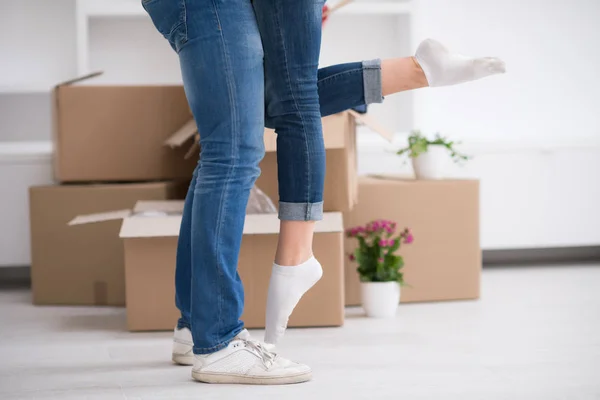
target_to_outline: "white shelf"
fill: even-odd
[[[0,84],[0,95],[5,94],[44,94],[48,93],[52,90],[53,86],[52,84],[34,83],[33,84],[27,83],[21,84],[12,84],[6,85]]]
[[[8,163],[36,161],[43,160],[50,160],[52,156],[53,146],[51,141],[10,142],[0,142],[0,164]]]
[[[117,17],[147,16],[139,1],[121,0],[105,0],[101,1],[89,0],[80,0],[80,5],[84,14],[90,18]],[[407,14],[411,12],[411,1],[377,1],[359,1],[349,4],[333,14],[333,16],[338,15],[392,15]]]
[[[121,0],[79,0],[79,7],[81,7],[83,14],[89,17],[118,17],[139,16],[143,16],[147,15],[141,4],[141,1]]]
[[[337,12],[333,13],[332,17],[339,15],[393,15],[408,14],[412,11],[411,2],[395,2],[391,1],[385,2],[369,2],[366,1],[362,2],[358,2],[352,3],[342,8]]]

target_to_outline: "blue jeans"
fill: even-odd
[[[177,250],[176,285],[176,304],[182,314],[177,327],[189,327],[192,332],[195,354],[205,354],[223,349],[243,328],[242,315],[244,294],[237,267],[246,207],[250,191],[260,172],[258,165],[264,155],[263,131],[264,125],[274,128],[278,134],[278,168],[280,195],[280,218],[284,220],[317,220],[321,218],[325,159],[320,117],[367,103],[382,101],[379,62],[348,63],[317,70],[320,49],[322,0],[143,0],[143,4],[158,29],[179,55],[185,91],[200,132],[201,155],[186,198]]]

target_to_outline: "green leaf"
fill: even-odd
[[[388,254],[392,254],[393,253],[399,249],[401,244],[400,242],[400,238],[396,238],[394,241],[394,242],[393,246],[391,246],[388,252]]]

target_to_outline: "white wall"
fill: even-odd
[[[385,125],[396,131],[405,131],[414,127],[430,132],[437,131],[465,140],[465,150],[477,157],[464,169],[451,168],[451,176],[481,179],[482,247],[488,249],[600,245],[600,139],[600,80],[596,77],[600,64],[600,0],[552,1],[548,0],[413,0],[414,12],[410,15],[340,15],[330,19],[324,31],[322,65],[379,57],[391,57],[411,54],[418,41],[426,37],[438,38],[453,49],[469,54],[502,56],[508,64],[509,74],[451,88],[430,89],[397,95],[370,109]],[[44,157],[28,167],[10,157],[11,141],[50,140],[50,95],[46,92],[13,94],[2,88],[25,83],[40,88],[74,76],[77,72],[75,0],[0,0],[0,151],[0,181],[13,190],[4,198],[7,210],[18,210],[0,217],[5,224],[0,228],[0,263],[28,263],[27,224],[15,225],[26,220],[27,186],[51,181],[49,157]],[[107,71],[100,81],[126,83],[173,82],[180,80],[176,57],[152,27],[146,15],[110,18],[92,18],[89,27],[89,63],[91,68]],[[390,146],[374,136],[363,135],[359,145],[359,168],[362,173],[411,172],[392,152],[402,144],[401,140]]]
[[[0,87],[25,83],[32,85],[43,83],[55,82],[72,77],[76,71],[75,24],[75,0],[54,0],[50,1],[32,0],[0,0]]]
[[[334,15],[326,24],[323,30],[323,34],[321,58],[321,66],[326,66],[334,64],[379,58],[381,59],[411,55],[411,18],[407,15],[382,16],[378,15]],[[413,128],[413,93],[405,92],[387,98],[384,104],[375,104],[370,106],[369,112],[391,130],[405,132]]]
[[[598,143],[600,132],[600,80],[597,75],[600,70],[600,0],[575,0],[565,1],[543,0],[417,0],[413,20],[415,44],[418,38],[436,37],[453,49],[466,54],[501,56],[507,63],[508,75],[451,88],[421,91],[415,97],[415,125],[428,131],[436,130],[474,140],[486,142],[512,140],[531,142],[558,141],[578,141]]]

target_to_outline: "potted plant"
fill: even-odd
[[[400,298],[400,287],[405,284],[401,270],[404,265],[403,258],[397,254],[402,244],[409,244],[413,242],[414,237],[410,229],[406,228],[401,233],[396,233],[396,223],[388,220],[375,220],[364,226],[355,227],[347,230],[346,235],[351,238],[356,238],[359,244],[358,248],[349,256],[351,261],[357,262],[358,266],[357,271],[360,277],[361,283],[362,304],[368,317],[382,318],[395,316]]]
[[[457,143],[450,141],[436,133],[434,140],[430,140],[426,137],[418,130],[413,130],[408,139],[408,146],[398,151],[397,155],[407,155],[411,158],[414,171],[417,179],[442,179],[444,174],[446,158],[448,152],[451,159],[456,162],[468,160],[468,156],[461,154],[456,151],[454,147]]]

